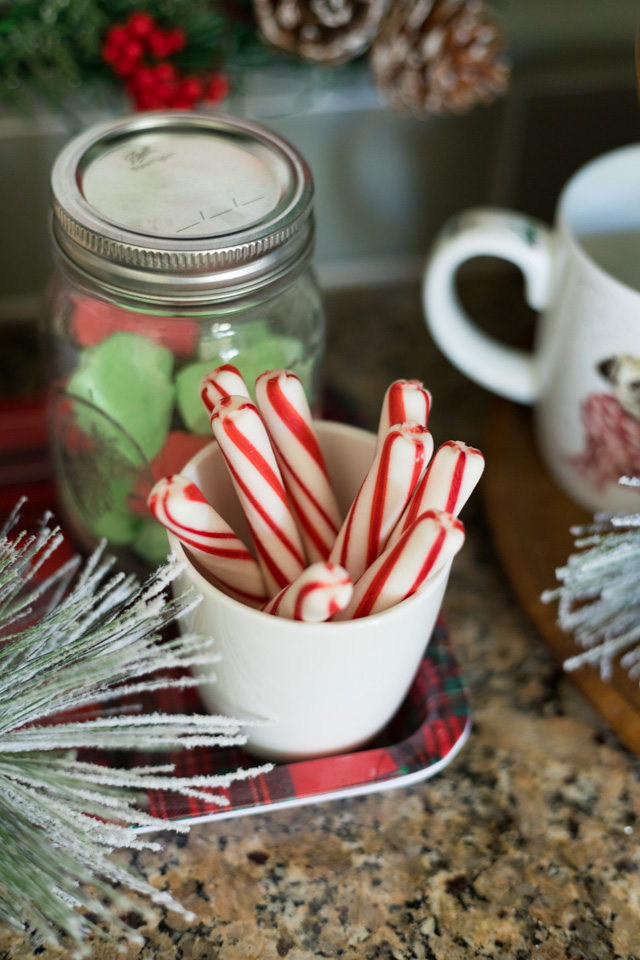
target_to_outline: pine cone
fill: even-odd
[[[347,61],[363,53],[371,44],[378,31],[390,0],[254,0],[254,10],[258,27],[266,40],[277,48],[294,54],[305,60],[328,65],[336,65]]]
[[[500,29],[492,20],[483,0],[395,0],[371,49],[372,67],[379,90],[394,110],[419,116],[431,114],[464,113],[477,104],[492,102],[508,85],[509,69],[504,54],[506,43]]]

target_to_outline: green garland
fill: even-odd
[[[0,102],[13,109],[25,110],[30,96],[35,94],[54,108],[62,109],[62,100],[88,86],[103,84],[120,91],[122,83],[102,60],[101,51],[106,32],[111,26],[124,22],[132,12],[143,11],[152,14],[160,26],[181,28],[187,35],[187,45],[184,51],[172,58],[178,68],[186,72],[233,70],[243,65],[255,65],[268,62],[273,56],[259,41],[253,20],[251,0],[165,0],[9,0],[0,2]]]

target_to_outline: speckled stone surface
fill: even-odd
[[[168,887],[199,919],[190,925],[171,913],[139,927],[144,946],[123,942],[126,958],[201,960],[309,960],[313,958],[451,960],[479,957],[489,960],[611,960],[640,958],[640,761],[620,745],[558,669],[516,601],[496,558],[479,495],[464,510],[468,541],[455,564],[444,606],[455,649],[470,689],[474,728],[460,755],[438,776],[409,788],[193,827],[188,838],[163,837],[163,851],[138,856],[138,864],[158,887]],[[382,394],[390,381],[401,376],[421,378],[435,394],[431,426],[437,443],[456,438],[481,446],[490,398],[455,372],[432,345],[422,322],[417,287],[335,295],[329,299],[328,381],[332,392],[362,424],[374,427]],[[27,960],[65,956],[52,950],[34,953],[27,941],[0,932],[0,960]],[[110,960],[118,955],[113,946],[95,944],[94,956]]]

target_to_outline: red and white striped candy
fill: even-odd
[[[378,445],[382,443],[390,426],[412,420],[426,428],[432,401],[431,395],[419,380],[411,380],[399,380],[392,383],[386,391],[383,399],[378,429]]]
[[[232,480],[247,519],[267,588],[268,596],[273,596],[285,586],[297,578],[306,565],[303,548],[269,438],[256,406],[246,397],[231,396],[223,398],[216,403],[211,414],[211,426],[231,474]]]
[[[210,415],[216,402],[226,396],[241,396],[249,398],[250,393],[246,384],[238,369],[230,364],[224,364],[206,374],[200,382],[200,395],[207,410]]]
[[[190,549],[203,568],[213,576],[215,585],[236,599],[253,606],[262,606],[268,597],[260,567],[245,545],[221,516],[213,509],[195,484],[183,476],[175,475],[160,480],[153,488],[148,499],[148,506],[156,519]]]
[[[399,538],[402,532],[424,511],[430,509],[438,509],[457,516],[477,484],[483,472],[485,461],[480,451],[460,441],[448,441],[441,445],[433,456],[426,473],[415,491],[404,513],[388,541],[388,545],[393,545]]]
[[[410,421],[392,426],[388,431],[360,488],[339,533],[330,555],[329,561],[343,565],[355,582],[381,553],[391,532],[405,508],[413,491],[423,475],[433,450],[433,440],[430,433],[421,425]]]
[[[309,622],[324,622],[347,607],[352,597],[353,584],[347,572],[341,566],[319,561],[306,568],[295,581],[287,586],[263,606],[263,612],[274,614],[284,618]]]
[[[295,374],[285,370],[265,372],[255,381],[256,400],[269,434],[296,519],[309,561],[326,560],[336,539],[342,518],[332,489],[324,458],[314,430],[310,410],[301,381]]]
[[[414,594],[431,578],[453,559],[464,543],[464,526],[460,520],[440,511],[430,510],[423,513],[402,535],[394,546],[388,547],[355,583],[352,599],[348,607],[336,616],[336,620],[355,619],[381,612],[401,602]]]

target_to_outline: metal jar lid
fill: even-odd
[[[193,302],[240,297],[307,265],[313,246],[312,177],[306,162],[288,142],[258,124],[227,116],[173,112],[136,115],[97,125],[71,140],[58,155],[52,174],[54,239],[66,260],[104,286],[145,299]]]

